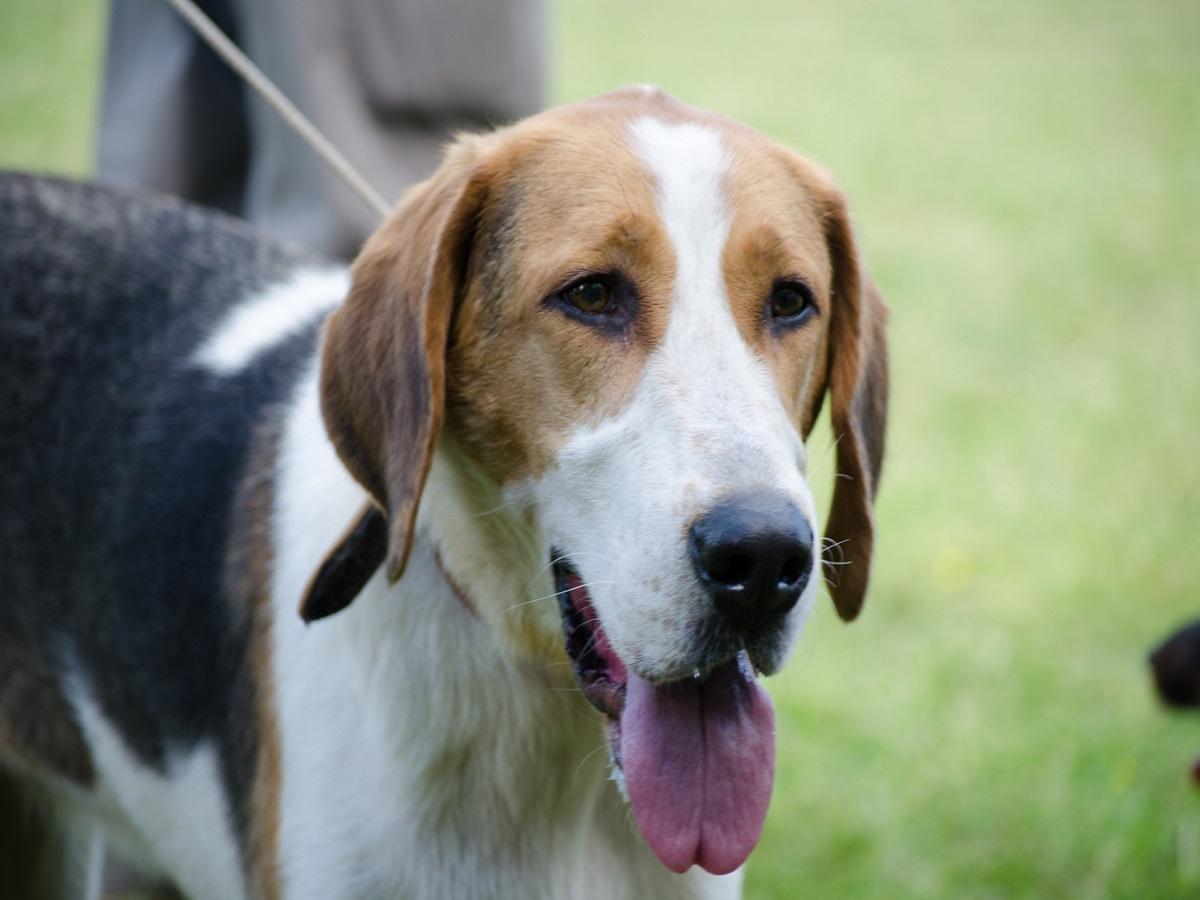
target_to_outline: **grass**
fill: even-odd
[[[19,168],[83,175],[90,171],[95,114],[99,94],[105,3],[101,0],[38,0],[0,3],[0,167]]]
[[[879,513],[881,550],[864,619],[845,628],[823,607],[785,674],[774,680],[780,731],[779,779],[766,834],[747,871],[750,897],[1200,897],[1200,796],[1186,781],[1187,766],[1200,749],[1200,719],[1168,716],[1152,700],[1144,659],[1149,644],[1200,608],[1200,164],[1200,8],[1191,0],[1012,0],[1005,5],[939,0],[905,4],[847,0],[835,5],[763,0],[737,5],[711,0],[561,0],[554,6],[550,39],[554,101],[577,99],[628,82],[654,81],[689,101],[736,116],[829,165],[851,196],[867,257],[893,308],[894,422]],[[102,5],[42,0],[0,10],[0,164],[86,171]],[[830,477],[830,440],[822,433],[813,443],[817,481]]]

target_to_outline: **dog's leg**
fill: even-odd
[[[53,900],[93,900],[99,899],[101,867],[103,856],[103,839],[98,826],[86,821],[66,822],[58,815],[41,790],[10,773],[0,770],[0,897],[23,897]]]

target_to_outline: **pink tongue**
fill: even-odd
[[[624,708],[620,718],[620,752],[628,794],[636,822],[651,849],[665,866],[680,874],[695,863],[714,874],[726,874],[743,863],[759,839],[770,798],[774,769],[774,713],[770,698],[756,682],[745,653],[715,669],[703,683],[689,680],[656,686],[629,672]]]

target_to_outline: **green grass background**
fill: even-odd
[[[740,118],[830,166],[850,195],[867,258],[893,309],[893,424],[879,515],[881,542],[874,586],[862,621],[845,628],[823,603],[787,672],[773,680],[779,718],[779,779],[765,835],[747,870],[750,897],[1200,897],[1200,795],[1186,781],[1187,766],[1200,749],[1200,717],[1169,717],[1152,699],[1145,663],[1147,646],[1200,608],[1200,9],[1195,0],[1051,0],[880,2],[562,0],[552,5],[552,99],[575,100],[627,82],[655,82],[691,102]],[[0,4],[0,164],[87,173],[104,9],[98,0],[6,0]],[[831,470],[830,438],[814,438],[815,478],[824,485]]]

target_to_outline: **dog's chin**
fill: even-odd
[[[552,562],[566,645],[581,692],[605,718],[605,729],[616,782],[632,808],[635,821],[653,852],[671,871],[682,872],[696,864],[715,874],[725,874],[740,866],[758,841],[770,796],[774,769],[774,716],[771,702],[756,680],[758,666],[743,643],[714,631],[708,635],[682,677],[631,671],[612,647],[583,580],[566,558],[554,551]],[[773,669],[779,663],[779,652],[775,641],[758,647]]]

